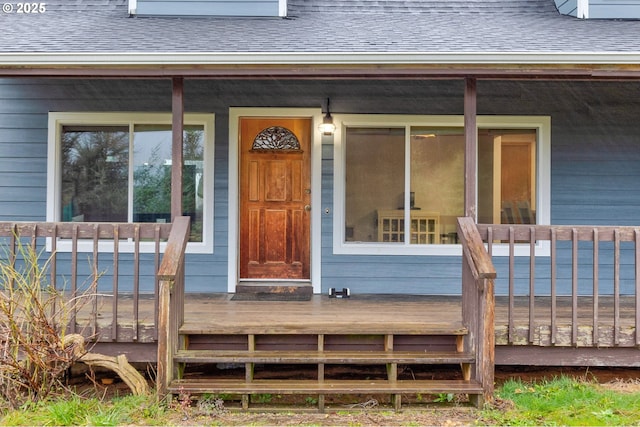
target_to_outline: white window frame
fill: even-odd
[[[48,120],[47,204],[47,222],[61,222],[61,188],[62,184],[61,163],[61,138],[63,126],[75,125],[96,126],[129,126],[129,154],[133,153],[134,125],[149,124],[172,125],[172,113],[107,112],[50,112]],[[214,244],[213,239],[214,161],[215,114],[184,114],[184,125],[200,125],[204,127],[204,135],[203,174],[205,192],[203,196],[203,242],[187,242],[187,253],[213,253]],[[78,252],[93,252],[93,243],[89,241],[78,241]],[[155,253],[155,244],[151,242],[140,242],[140,253]],[[62,238],[57,244],[57,251],[67,252],[71,251],[71,241]],[[134,252],[134,242],[121,242],[118,249],[121,252]],[[101,241],[98,248],[100,252],[113,252],[113,242]],[[129,182],[128,218],[131,219],[133,202],[132,182]],[[129,162],[129,177],[133,174],[133,163]],[[165,250],[166,243],[161,243],[161,251]]]
[[[334,205],[333,228],[333,253],[338,254],[369,255],[413,255],[458,256],[462,254],[461,244],[428,244],[422,245],[373,242],[345,242],[345,192],[346,146],[344,139],[347,127],[405,127],[405,151],[409,150],[410,131],[412,127],[464,127],[464,116],[426,116],[404,115],[344,115],[334,114],[336,129],[334,136]],[[537,133],[536,159],[537,163],[536,174],[536,220],[539,225],[550,225],[551,139],[551,119],[547,116],[477,116],[477,129],[536,129]],[[497,256],[509,256],[508,244],[493,244],[493,254]],[[549,256],[549,242],[538,242],[535,249],[536,255]],[[529,255],[529,244],[516,245],[515,252],[517,256]],[[405,172],[405,189],[409,186],[410,172],[407,168]]]

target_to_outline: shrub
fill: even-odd
[[[52,260],[51,256],[44,262],[40,262],[40,255],[28,245],[24,245],[17,239],[15,252],[5,249],[5,256],[0,259],[0,396],[3,404],[15,408],[27,402],[37,402],[65,389],[64,382],[64,373],[80,356],[74,353],[73,345],[64,345],[64,338],[72,310],[78,310],[91,294],[95,293],[96,283],[99,275],[94,271],[88,285],[82,293],[70,298],[50,284],[48,278],[48,271]]]

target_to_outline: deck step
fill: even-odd
[[[291,323],[283,322],[275,324],[257,320],[249,320],[231,325],[213,322],[191,323],[185,323],[179,330],[179,334],[184,335],[270,335],[274,334],[305,335],[311,334],[320,335],[387,335],[391,333],[395,335],[414,335],[435,336],[440,335],[463,336],[468,334],[468,330],[459,322],[427,323],[405,323],[399,322],[393,325],[383,322],[378,323],[374,320],[355,326],[349,319],[343,320],[336,318],[329,323],[321,321],[313,322],[306,320],[292,321]]]
[[[179,350],[174,358],[175,362],[186,363],[252,363],[275,364],[316,364],[320,363],[331,364],[384,364],[388,363],[409,364],[445,364],[474,363],[474,355],[467,353],[438,351],[430,352],[400,351],[259,351],[192,350]]]
[[[483,391],[481,384],[473,380],[400,380],[396,381],[376,380],[326,380],[322,381],[308,380],[256,380],[252,382],[224,379],[184,379],[172,381],[168,389],[173,394],[181,393],[200,394],[208,393],[231,394],[339,394],[350,394],[373,393],[387,394],[416,393],[433,394],[446,393],[480,395]]]

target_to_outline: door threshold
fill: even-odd
[[[236,294],[265,294],[288,295],[313,295],[313,287],[310,281],[286,280],[242,280],[236,287]]]

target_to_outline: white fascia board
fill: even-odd
[[[190,53],[178,52],[149,53],[124,52],[30,53],[0,53],[0,66],[128,66],[136,65],[151,66],[228,65],[356,65],[379,64],[463,64],[467,65],[534,64],[640,64],[640,52],[474,52],[383,52],[379,53],[365,52],[256,52],[219,53],[215,52]]]

